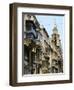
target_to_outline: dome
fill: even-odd
[[[54,24],[53,33],[57,34],[58,32],[57,26],[58,25]]]

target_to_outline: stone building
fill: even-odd
[[[22,74],[38,74],[53,73],[58,73],[63,72],[63,60],[62,53],[61,44],[60,35],[58,34],[58,30],[56,24],[53,29],[53,33],[51,39],[50,38],[45,28],[46,27],[41,26],[40,23],[39,23],[34,15],[26,14],[24,14],[24,73]]]
[[[53,32],[50,42],[51,47],[52,51],[51,52],[51,56],[50,54],[51,58],[50,57],[51,60],[51,72],[54,73],[58,73],[63,72],[63,56],[62,52],[61,43],[60,36],[58,32],[57,25],[55,24],[53,28]]]

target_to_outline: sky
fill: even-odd
[[[61,43],[63,51],[64,51],[64,33],[65,35],[64,30],[64,23],[65,25],[64,20],[64,16],[60,16],[52,15],[36,15],[36,17],[37,19],[41,26],[42,24],[45,28],[49,35],[49,37],[51,37],[52,31],[53,28],[55,23],[56,23],[58,31],[58,32],[60,35]]]

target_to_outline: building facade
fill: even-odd
[[[51,39],[49,36],[44,26],[41,26],[36,17],[34,16],[36,15],[24,14],[24,70],[23,68],[24,72],[23,74],[38,74],[53,73],[59,73],[63,72],[63,58],[61,44],[60,36],[58,32],[57,26],[55,25],[53,29],[53,33]]]

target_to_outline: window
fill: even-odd
[[[32,28],[32,23],[30,21],[26,21],[26,30],[30,31]]]

